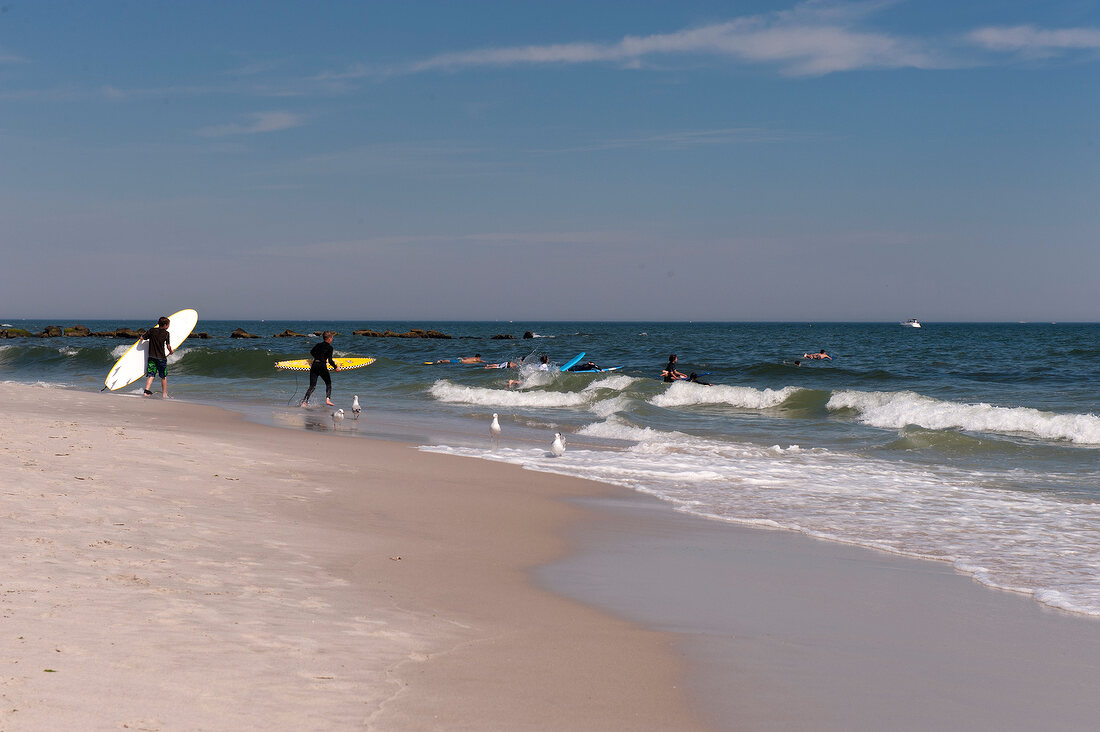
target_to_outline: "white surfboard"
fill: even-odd
[[[146,372],[149,342],[139,338],[118,360],[114,365],[105,380],[105,386],[112,391],[122,388],[142,377]],[[198,321],[197,311],[193,309],[185,309],[169,316],[169,342],[173,350],[177,349],[192,332]]]

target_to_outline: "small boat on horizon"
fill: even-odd
[[[908,320],[899,324],[904,327],[921,328],[922,326],[920,322],[916,318],[912,318]]]

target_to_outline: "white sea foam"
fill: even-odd
[[[687,439],[686,435],[674,432],[661,432],[648,427],[638,427],[630,424],[619,417],[611,416],[603,421],[590,424],[578,430],[577,434],[593,437],[644,442],[658,439],[659,436],[664,436],[669,440]]]
[[[1025,407],[999,407],[984,403],[968,404],[937,400],[912,392],[878,392],[840,391],[832,395],[827,405],[829,410],[850,409],[858,410],[860,422],[885,429],[900,429],[910,424],[934,430],[957,429],[966,431],[1029,435],[1047,440],[1064,440],[1083,445],[1100,445],[1100,417],[1092,414],[1058,414]]]
[[[111,356],[115,358],[116,360],[125,354],[133,345],[133,343],[123,343],[125,344],[120,344],[113,348],[111,352]]]
[[[79,353],[80,349],[68,346],[64,346],[57,349],[60,354],[68,356],[74,356]]]
[[[719,385],[707,386],[684,381],[671,383],[666,391],[653,397],[649,401],[656,406],[668,408],[697,405],[717,405],[722,404],[740,408],[755,409],[765,409],[777,406],[802,389],[795,387],[785,387],[779,390]]]
[[[597,379],[584,388],[585,390],[606,389],[610,389],[618,391],[623,391],[641,379],[619,374],[614,374]]]
[[[627,411],[632,403],[632,400],[624,396],[620,395],[613,398],[598,401],[592,404],[589,408],[591,412],[600,417],[605,418],[620,412]]]
[[[549,385],[553,380],[555,375],[552,371],[540,370],[536,364],[525,364],[518,369],[519,389],[530,389]]]
[[[584,406],[590,402],[592,394],[580,392],[557,392],[495,389],[480,387],[462,386],[446,380],[441,380],[434,383],[428,391],[436,399],[443,402],[498,407],[573,407]]]
[[[1075,612],[1100,616],[1100,578],[1094,568],[1100,565],[1100,503],[1069,502],[1049,492],[1013,490],[1011,486],[1026,485],[1030,479],[1019,470],[973,474],[946,466],[932,467],[815,448],[763,446],[635,426],[616,414],[578,430],[578,435],[634,442],[623,450],[592,450],[574,442],[563,458],[553,459],[546,450],[500,448],[495,453],[482,448],[436,446],[421,449],[513,462],[531,469],[599,480],[658,496],[691,513],[733,522],[795,530],[817,537],[915,557],[948,561],[986,585],[1032,594],[1039,602]]]
[[[535,390],[537,386],[550,385],[561,373],[532,370],[526,371],[525,378],[518,389],[500,389],[459,385],[447,380],[436,381],[428,391],[434,398],[442,402],[495,407],[586,407],[601,416],[607,416],[628,407],[629,400],[621,397],[606,397],[606,391],[622,391],[638,380],[628,376],[616,375],[597,380],[574,392],[567,391],[563,392]]]

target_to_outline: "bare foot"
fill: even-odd
[[[327,399],[326,397],[326,404],[329,406],[335,406],[334,402],[331,401],[331,399]]]

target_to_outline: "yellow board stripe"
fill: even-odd
[[[371,364],[375,362],[376,358],[352,357],[338,357],[333,359],[338,366],[340,370],[348,370],[363,367]],[[275,368],[300,371],[309,371],[313,359],[299,359],[297,360],[280,361],[275,363]]]

